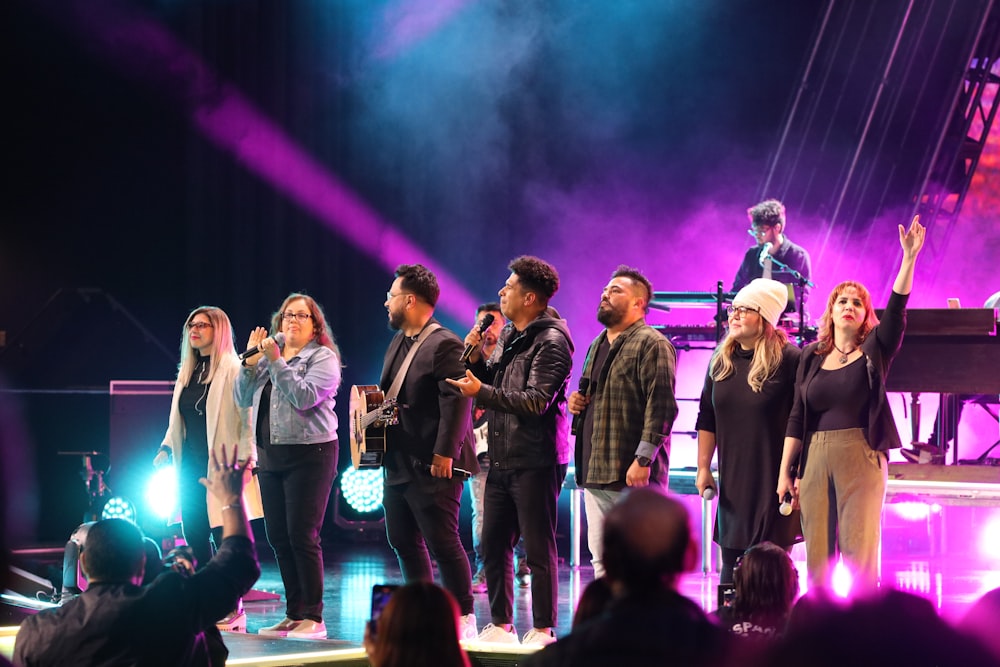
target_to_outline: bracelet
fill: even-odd
[[[243,508],[242,503],[236,503],[228,505],[221,508],[221,511],[231,510],[237,510],[235,509],[242,510]]]

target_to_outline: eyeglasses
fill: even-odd
[[[770,225],[762,225],[760,226],[752,226],[747,230],[749,234],[754,236],[766,234],[770,230],[772,226]]]
[[[281,314],[282,319],[286,321],[298,320],[300,322],[304,322],[314,317],[309,313],[301,313],[285,312]]]
[[[743,317],[750,313],[755,313],[759,314],[760,310],[759,309],[745,306],[729,306],[727,309],[727,313],[730,318],[737,316]]]
[[[396,297],[401,296],[413,294],[408,292],[402,292],[394,294],[389,290],[386,294],[386,301],[389,301]]]
[[[213,324],[206,322],[202,322],[188,322],[186,325],[187,329],[200,331],[206,328],[213,328]]]

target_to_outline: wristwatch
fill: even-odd
[[[634,458],[640,467],[651,467],[651,460],[647,457],[638,455]]]

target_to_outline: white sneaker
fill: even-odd
[[[462,616],[460,619],[459,631],[459,640],[474,640],[478,638],[477,621],[474,613],[470,613]]]
[[[287,634],[303,621],[294,620],[286,617],[281,621],[273,625],[260,628],[258,632],[261,636],[283,637],[287,636]]]
[[[556,637],[550,631],[533,628],[525,633],[521,641],[522,645],[539,646],[543,646],[554,643],[556,641]]]
[[[498,626],[491,623],[484,627],[483,631],[478,636],[478,640],[482,642],[505,644],[519,644],[518,635],[512,625],[511,631],[505,630],[502,626]]]
[[[302,621],[287,633],[287,638],[318,639],[327,639],[327,630],[324,622],[318,622],[306,619]]]

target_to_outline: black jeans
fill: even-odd
[[[210,539],[212,534],[208,516],[206,489],[198,480],[207,475],[207,461],[194,460],[190,461],[184,457],[178,475],[179,502],[181,511],[183,536],[187,545],[192,549],[198,568],[204,567],[212,557],[213,551]]]
[[[285,591],[287,617],[294,620],[306,619],[321,622],[323,609],[323,564],[320,534],[333,482],[337,474],[338,441],[306,445],[263,445],[258,447],[259,464],[258,477],[261,493],[267,538],[274,552]]]
[[[433,581],[432,558],[438,563],[443,586],[456,598],[463,616],[474,612],[469,559],[461,542],[459,531],[459,512],[463,485],[460,481],[434,478],[428,473],[417,472],[412,481],[402,484],[384,485],[383,502],[388,542],[396,554],[404,581]]]
[[[513,616],[513,580],[512,563],[514,547],[523,536],[527,563],[532,572],[531,592],[533,624],[536,628],[557,627],[558,572],[556,534],[558,497],[568,468],[567,464],[555,464],[546,467],[512,470],[490,469],[484,495],[484,516],[482,547],[492,622],[498,625],[511,623]]]

